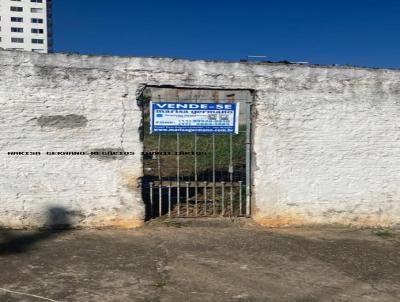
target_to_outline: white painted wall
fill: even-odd
[[[173,85],[181,87],[252,89],[256,91],[254,125],[254,146],[253,217],[261,223],[270,226],[318,223],[338,223],[362,225],[397,225],[400,220],[400,76],[399,71],[350,68],[188,61],[171,59],[98,57],[57,54],[51,55],[1,51],[0,56],[0,165],[0,225],[12,227],[32,227],[42,225],[47,220],[46,212],[49,208],[62,206],[67,209],[75,225],[94,227],[100,226],[129,227],[139,225],[143,220],[143,208],[140,189],[137,182],[142,173],[140,154],[142,147],[138,134],[141,117],[140,109],[136,103],[137,94],[144,85]],[[50,151],[92,150],[98,148],[122,149],[138,154],[114,160],[101,160],[87,156],[79,157],[11,157],[6,154],[10,151]],[[50,117],[71,115],[86,118],[74,124],[74,117],[52,125]]]
[[[394,225],[400,222],[400,83],[399,72],[380,70],[317,68],[305,69],[295,69],[283,78],[275,78],[272,85],[265,83],[265,90],[259,92],[257,107],[258,116],[256,124],[255,137],[256,166],[255,175],[255,198],[257,206],[256,216],[263,224],[270,225],[316,223],[339,223],[361,225]]]

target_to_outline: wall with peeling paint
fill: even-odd
[[[0,52],[0,101],[1,105],[0,170],[0,226],[15,227],[34,227],[46,224],[64,224],[64,218],[68,215],[68,223],[85,227],[100,227],[104,226],[131,227],[141,225],[143,221],[143,208],[138,180],[142,176],[140,156],[107,156],[102,153],[126,151],[140,153],[141,149],[138,133],[141,117],[141,112],[136,103],[137,84],[130,85],[123,66],[119,66],[118,60],[96,59],[91,63],[91,58],[68,57],[63,55],[47,56],[33,56],[29,53]],[[7,152],[28,151],[42,152],[42,156],[8,156]],[[47,155],[46,152],[87,152],[91,155]],[[59,215],[53,215],[55,208]]]
[[[400,71],[274,64],[252,64],[177,60],[173,59],[84,56],[60,54],[45,55],[25,52],[0,51],[0,134],[0,226],[19,228],[42,226],[51,223],[63,225],[67,216],[69,225],[88,227],[133,227],[142,224],[144,213],[139,182],[142,172],[140,154],[142,147],[139,136],[142,115],[136,99],[145,85],[169,85],[183,87],[254,90],[253,217],[262,224],[270,226],[318,223],[338,223],[362,225],[397,225],[400,218]],[[89,155],[46,155],[46,152],[74,152],[100,152]],[[41,156],[8,155],[7,152],[42,152]],[[133,152],[137,155],[118,155],[121,151]],[[114,156],[102,156],[102,152],[116,152]]]

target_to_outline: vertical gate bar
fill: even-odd
[[[186,215],[188,218],[189,214],[189,182],[186,182]]]
[[[195,216],[199,215],[198,214],[198,183],[197,166],[197,134],[196,132],[194,137],[195,161],[194,165],[195,183]]]
[[[197,149],[198,140],[197,133],[195,133],[194,136],[194,140],[195,164],[194,168],[195,180],[195,215],[197,218],[198,214],[198,166],[197,168],[198,162],[197,163],[198,159],[197,157],[198,147]],[[198,101],[199,95],[196,95],[196,101],[194,102],[198,103]]]
[[[171,201],[171,184],[169,184],[168,187],[168,217],[171,217],[171,212],[172,208]]]
[[[207,216],[207,182],[204,182],[204,216]]]
[[[161,163],[161,134],[159,134],[158,139],[158,152],[157,156],[158,162],[158,170],[159,188],[159,217],[163,216],[162,215],[162,182]]]
[[[233,201],[233,168],[233,134],[230,134],[230,162],[229,166],[230,182],[230,198],[231,216],[235,215],[234,214]]]
[[[249,217],[250,215],[251,190],[251,104],[251,100],[247,100],[246,103],[246,125],[247,123],[246,132],[246,216]]]
[[[215,215],[216,211],[216,199],[215,201],[216,193],[215,189],[216,181],[216,170],[215,161],[216,157],[215,142],[215,135],[213,132],[212,137],[212,150],[213,154],[212,159],[212,179],[213,183],[212,188],[212,193],[213,211],[213,215]]]
[[[222,199],[221,206],[222,207],[221,212],[221,216],[224,216],[225,214],[225,182],[222,181],[221,184],[221,189],[222,191],[221,196],[222,194],[221,199]]]
[[[158,137],[158,152],[157,157],[158,173],[158,178],[160,179],[157,179],[161,182],[162,175],[161,172],[161,154],[160,156],[161,152],[161,134],[159,134]]]
[[[177,159],[176,157],[177,163],[177,215],[179,218],[180,214],[180,135],[181,134],[177,133]]]
[[[150,197],[150,217],[153,218],[154,218],[153,215],[153,183],[151,182],[149,183]]]
[[[162,215],[162,186],[160,182],[159,187],[159,217],[163,216]]]
[[[243,212],[242,207],[242,183],[244,182],[240,181],[239,182],[239,214],[241,217]]]

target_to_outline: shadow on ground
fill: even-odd
[[[43,228],[37,231],[28,233],[9,230],[0,227],[0,255],[6,255],[23,253],[29,251],[33,245],[43,241],[51,239],[54,237],[70,230],[72,226],[70,221],[68,212],[63,207],[54,207],[47,210],[47,220]]]
[[[394,230],[381,233],[371,230],[320,227],[283,229],[264,229],[246,220],[193,219],[189,220],[153,220],[144,227],[133,230],[83,230],[70,232],[67,236],[59,236],[51,232],[24,237],[24,232],[15,233],[10,243],[19,250],[30,252],[13,255],[0,254],[0,288],[37,295],[58,301],[73,302],[155,301],[172,302],[178,301],[287,302],[356,302],[373,301],[398,302],[400,294],[400,233]],[[0,301],[20,301],[20,294],[0,292]]]

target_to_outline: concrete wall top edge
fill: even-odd
[[[153,71],[161,67],[167,71],[170,69],[191,71],[195,69],[199,71],[229,74],[234,70],[242,73],[247,76],[254,75],[263,75],[266,71],[289,70],[296,70],[303,71],[306,69],[313,70],[310,72],[331,72],[338,71],[342,74],[347,73],[353,76],[356,74],[386,74],[395,75],[400,74],[400,69],[371,68],[365,67],[331,66],[327,65],[270,63],[264,62],[257,63],[239,62],[196,60],[181,59],[158,57],[140,57],[116,56],[94,55],[59,53],[46,54],[8,50],[0,50],[0,65],[8,65],[12,62],[22,65],[49,66],[68,68],[76,68],[89,69],[96,68],[100,69]],[[114,68],[109,68],[111,63]]]

